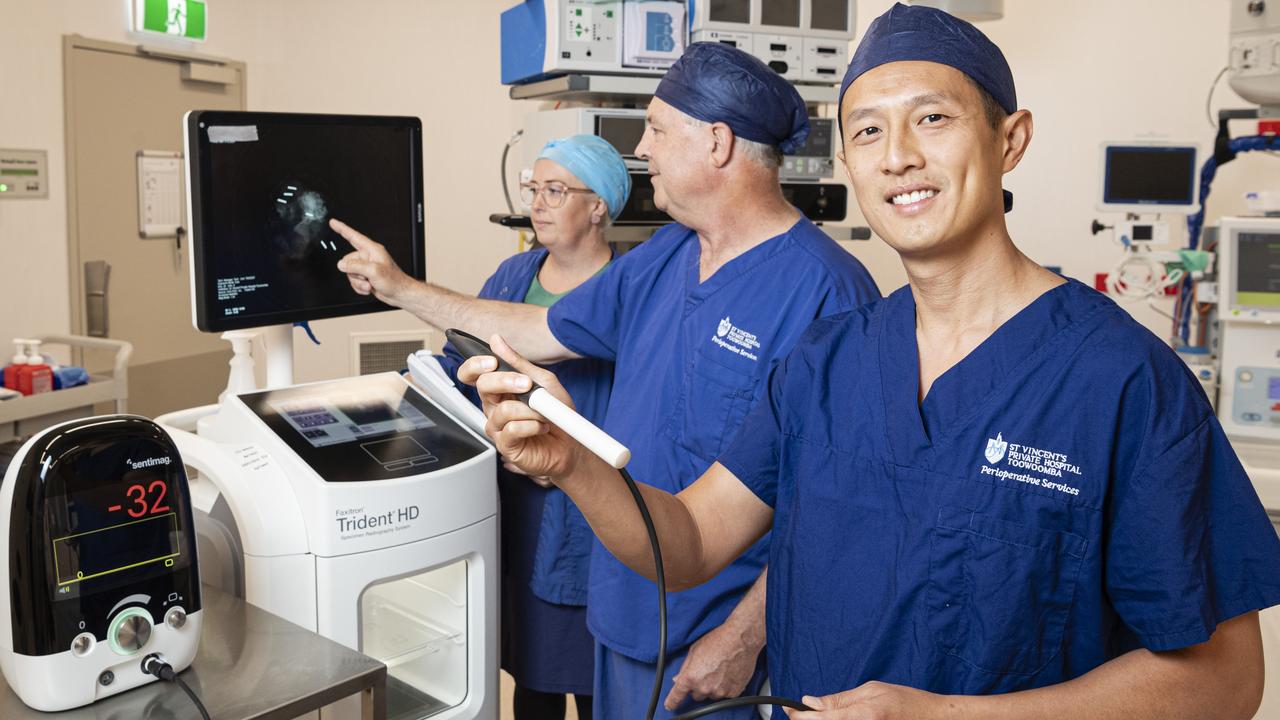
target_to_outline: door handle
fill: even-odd
[[[109,328],[108,321],[108,284],[111,266],[105,260],[84,262],[84,277],[86,320],[86,334],[91,337],[108,337]]]

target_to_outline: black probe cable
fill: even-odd
[[[152,653],[145,658],[142,663],[142,671],[159,679],[175,683],[182,689],[195,705],[203,720],[211,720],[210,716],[200,699],[178,674],[174,670],[171,665],[166,662],[157,654]]]
[[[646,716],[647,720],[653,720],[661,691],[665,669],[668,631],[665,575],[659,539],[650,512],[634,479],[625,467],[618,469],[641,514],[651,546],[655,570],[655,579],[658,590],[659,620],[659,642],[655,676]],[[671,720],[695,720],[714,713],[743,706],[774,705],[807,711],[812,709],[800,702],[776,696],[741,696],[715,702],[676,716]]]
[[[650,543],[655,566],[655,575],[659,600],[659,642],[655,676],[646,715],[647,720],[653,720],[655,715],[661,691],[665,666],[668,629],[665,577],[660,545],[655,526],[646,504],[635,481],[624,466],[619,471],[629,490],[642,517]]]

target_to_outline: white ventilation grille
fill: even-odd
[[[408,355],[428,348],[429,331],[414,331],[412,332],[387,332],[351,333],[352,349],[351,359],[352,365],[352,373],[356,375],[366,375],[384,372],[398,372],[406,368]]]

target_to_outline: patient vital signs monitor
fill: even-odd
[[[201,331],[214,332],[357,314],[390,309],[374,298],[356,294],[335,264],[353,248],[329,227],[329,220],[336,217],[383,244],[399,266],[415,278],[424,279],[421,123],[417,118],[208,111],[193,111],[186,116],[185,130],[192,255],[193,320]]]
[[[1105,143],[1101,149],[1102,190],[1098,205],[1102,211],[1141,214],[1192,214],[1198,209],[1198,188],[1197,148],[1194,144],[1136,143]]]

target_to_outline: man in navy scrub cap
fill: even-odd
[[[1260,701],[1264,676],[1257,611],[1280,602],[1280,543],[1200,386],[1173,352],[1104,295],[1040,268],[1017,249],[1006,228],[1002,177],[1017,166],[1032,139],[1032,116],[1017,107],[1011,71],[998,48],[973,26],[934,9],[898,5],[873,23],[856,51],[841,91],[842,156],[863,212],[876,233],[900,254],[910,284],[873,305],[817,321],[768,380],[767,391],[707,473],[676,496],[647,487],[644,492],[660,533],[671,587],[691,587],[713,576],[771,529],[767,602],[768,658],[773,691],[814,708],[791,717],[906,719],[1002,718],[1251,718]],[[477,380],[501,452],[534,474],[546,474],[575,500],[607,547],[631,567],[651,576],[653,563],[625,487],[587,453],[557,432],[545,433],[525,404],[505,400],[519,374],[488,373]],[[554,376],[512,357],[537,383],[554,384]]]
[[[795,89],[753,56],[722,44],[693,43],[659,83],[636,154],[648,160],[657,205],[676,220],[549,309],[471,299],[405,278],[378,245],[340,223],[334,225],[357,249],[340,263],[358,292],[372,293],[440,328],[459,327],[485,338],[497,333],[528,358],[544,363],[582,356],[615,361],[614,384],[603,427],[632,450],[631,472],[640,480],[674,494],[704,473],[725,448],[766,385],[767,377],[814,319],[850,310],[880,297],[875,285],[861,264],[799,213],[782,195],[778,172],[782,155],[801,148],[809,128],[805,106]],[[746,544],[701,586],[670,595],[669,664],[660,717],[699,700],[756,692],[763,679],[764,583],[760,580],[768,551],[767,539]],[[603,719],[644,717],[657,654],[658,611],[652,582],[626,567],[597,543],[591,562],[587,625],[597,640],[594,712]],[[616,481],[617,473],[601,472],[603,483]],[[736,717],[752,717],[752,708],[741,708]]]

